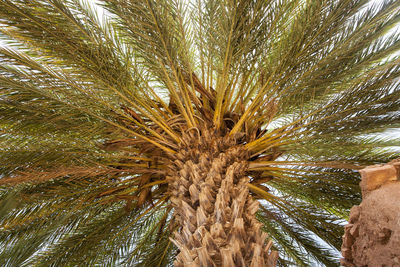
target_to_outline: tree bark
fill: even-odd
[[[172,240],[179,250],[174,266],[275,266],[278,256],[276,251],[271,251],[272,242],[267,240],[267,234],[261,231],[262,224],[254,217],[260,203],[250,197],[247,186],[250,179],[246,176],[248,153],[242,145],[238,144],[234,138],[228,137],[219,137],[215,131],[205,130],[200,133],[191,132],[185,136],[179,152],[175,157],[171,171],[168,177],[171,201],[175,210],[174,217],[179,226]]]

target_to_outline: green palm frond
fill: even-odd
[[[400,2],[393,0],[372,4],[365,0],[288,1],[284,0],[172,0],[102,0],[94,2],[83,0],[0,0],[0,266],[69,266],[86,264],[104,266],[167,266],[173,263],[177,250],[170,238],[177,227],[168,190],[167,176],[171,171],[171,160],[185,141],[185,134],[192,132],[200,135],[203,127],[213,128],[222,135],[232,137],[249,152],[247,173],[251,195],[262,203],[257,216],[279,251],[281,266],[307,266],[316,262],[330,267],[338,264],[337,251],[341,246],[342,225],[351,207],[360,201],[358,170],[368,165],[386,162],[398,157],[399,138],[382,137],[387,129],[400,127],[400,37],[398,27],[400,20]]]

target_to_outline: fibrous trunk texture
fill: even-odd
[[[172,204],[175,210],[175,219],[179,226],[174,236],[173,241],[179,250],[174,266],[275,266],[278,255],[276,251],[270,252],[272,242],[267,240],[267,234],[261,231],[261,224],[255,217],[259,203],[250,196],[247,188],[248,178],[245,174],[247,167],[248,154],[242,145],[238,145],[234,138],[226,137],[218,137],[215,131],[204,130],[200,132],[191,132],[185,136],[179,152],[173,164],[174,166],[169,177],[169,189]]]

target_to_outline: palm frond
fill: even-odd
[[[103,0],[94,2],[83,0],[0,0],[0,266],[60,266],[81,265],[132,266],[170,266],[178,252],[170,238],[178,227],[170,197],[168,180],[181,148],[201,139],[207,128],[248,151],[248,190],[262,204],[257,217],[281,254],[279,264],[283,266],[307,266],[316,262],[329,266],[336,266],[343,220],[347,219],[348,210],[360,201],[358,169],[368,165],[386,162],[398,157],[399,138],[385,137],[386,130],[400,127],[400,37],[398,27],[400,20],[400,2],[393,0],[374,3],[364,0],[289,1],[285,0],[190,0],[145,0],[139,1]],[[320,240],[326,243],[326,247],[320,247]]]

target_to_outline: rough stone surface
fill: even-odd
[[[373,267],[378,266],[395,267],[400,266],[400,182],[390,182],[380,186],[379,188],[368,193],[364,198],[360,206],[354,206],[351,210],[349,224],[345,226],[345,235],[343,236],[342,253],[344,259],[341,260],[341,264],[348,267],[355,266],[369,266]]]
[[[363,197],[370,192],[378,188],[382,185],[388,182],[397,180],[397,172],[396,167],[392,164],[385,165],[370,166],[359,171],[362,177],[361,183],[360,184],[363,196]]]
[[[390,163],[396,170],[397,174],[397,178],[399,181],[400,177],[400,161],[394,161]]]

